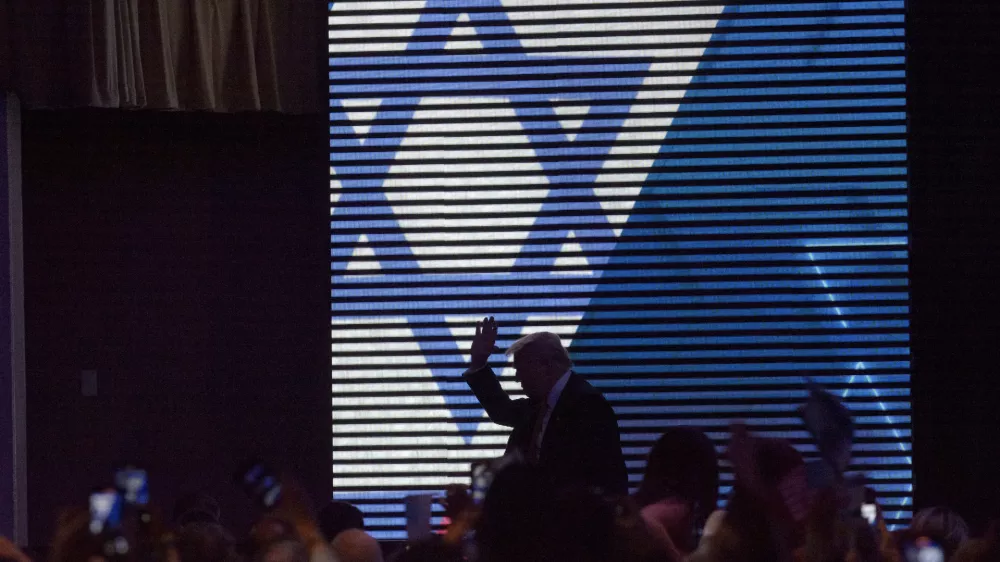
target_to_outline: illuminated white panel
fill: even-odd
[[[329,14],[330,52],[333,482],[338,494],[368,511],[377,537],[400,538],[403,495],[463,481],[470,461],[500,454],[507,430],[489,422],[462,380],[476,320],[493,313],[502,323],[500,347],[536,330],[556,331],[570,348],[577,367],[616,407],[632,482],[639,477],[648,445],[669,425],[699,425],[722,447],[729,421],[744,418],[762,435],[788,438],[808,456],[816,452],[795,416],[805,373],[842,397],[856,413],[860,436],[855,463],[881,492],[889,519],[904,522],[910,514],[909,351],[903,1],[723,4],[643,0],[605,5],[581,0],[409,1],[335,1]],[[497,362],[504,389],[519,396],[512,369]]]

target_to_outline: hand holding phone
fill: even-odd
[[[115,477],[115,486],[126,504],[134,506],[143,507],[147,506],[149,502],[149,494],[147,474],[146,471],[129,466],[116,472]]]
[[[871,526],[877,526],[878,516],[878,510],[876,504],[872,503],[862,503],[860,510],[860,516]]]
[[[120,527],[123,502],[122,498],[118,492],[113,490],[99,490],[91,494],[89,498],[90,521],[89,528],[92,534],[99,535],[109,532],[117,531]]]
[[[472,464],[471,469],[471,485],[470,487],[472,500],[474,504],[481,505],[492,482],[493,478],[493,473],[490,469],[490,461],[477,461]]]
[[[920,537],[911,543],[907,544],[904,548],[904,555],[907,562],[945,562],[945,556],[943,548],[932,540],[927,537]]]
[[[237,484],[244,489],[248,496],[265,509],[273,509],[280,500],[282,492],[282,484],[275,474],[262,461],[254,460],[244,464],[242,469],[238,471],[235,479]]]

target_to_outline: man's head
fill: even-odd
[[[515,378],[521,385],[528,397],[535,400],[544,400],[557,381],[572,365],[569,356],[558,335],[550,332],[537,332],[520,338],[506,352],[508,356],[512,356],[515,370]]]

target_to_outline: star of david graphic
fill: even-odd
[[[510,327],[500,338],[509,342],[522,333],[553,328],[569,346],[571,340],[592,342],[602,337],[588,319],[618,305],[618,279],[602,273],[625,260],[630,235],[646,233],[658,219],[644,203],[644,217],[631,213],[639,194],[657,190],[654,182],[638,179],[627,206],[611,206],[597,172],[630,142],[628,114],[654,111],[645,109],[667,60],[677,55],[669,49],[642,51],[649,59],[603,57],[599,60],[560,45],[560,56],[538,54],[513,7],[526,5],[519,0],[426,0],[420,9],[399,10],[390,2],[381,11],[392,12],[393,32],[407,32],[387,52],[347,43],[338,51],[331,37],[331,119],[333,325],[341,350],[359,356],[356,341],[375,342],[382,332],[407,360],[379,390],[374,407],[434,408],[426,418],[449,434],[433,443],[460,455],[498,447],[496,427],[477,432],[486,416],[460,377],[475,317],[456,303],[473,295],[476,282],[518,284],[517,295],[500,295],[495,302],[544,310],[540,299],[569,279],[577,293],[589,295],[573,303],[574,314],[504,314],[498,318]],[[441,287],[436,305],[460,312],[433,314],[399,301],[412,280],[436,279],[433,267],[441,258],[412,240],[413,215],[402,192],[415,193],[419,185],[393,183],[395,165],[422,163],[406,155],[424,150],[410,146],[432,109],[449,106],[433,99],[478,97],[516,129],[519,159],[530,159],[537,168],[535,207],[524,213],[533,222],[519,225],[517,243],[495,242],[516,247],[485,274],[479,268],[463,282],[459,273],[446,276],[458,287]],[[822,324],[851,331],[858,327],[850,296],[841,297],[836,268],[825,265],[830,246],[805,229],[801,233],[801,273],[824,290],[816,297],[815,312],[830,319]],[[874,400],[877,410],[858,415],[883,418],[890,427],[905,423],[906,409],[880,386],[887,361],[876,358],[841,363],[852,374],[828,376],[844,399]],[[334,359],[334,408],[354,408],[355,392],[367,392],[366,383],[383,383],[381,370],[391,361],[381,342],[369,363]],[[658,135],[648,169],[666,169],[691,156],[669,142],[685,134],[685,111],[698,111],[700,90],[680,92],[676,118],[654,121]],[[377,413],[379,424],[358,428],[352,413],[343,416],[343,433],[366,432],[416,442],[412,421],[397,435],[389,414]],[[698,56],[697,70],[713,68],[715,33],[732,22],[707,11],[705,18],[718,24]],[[887,233],[884,238],[852,239],[849,245],[893,246],[905,254],[906,236]],[[565,70],[575,63],[600,66],[600,81],[577,79]],[[891,427],[888,438],[909,466],[909,434]],[[366,18],[379,9],[364,13],[345,2],[338,27],[349,30],[351,17]],[[523,87],[527,76],[541,78],[559,90],[557,95]],[[539,292],[524,292],[514,271],[527,271]],[[569,199],[587,224],[575,224],[563,212]],[[459,77],[442,74],[441,64],[462,61]],[[403,491],[358,493],[395,502]],[[444,236],[434,231],[431,244],[443,245]],[[424,62],[399,73],[393,71],[413,61]],[[898,520],[910,499],[896,505]],[[740,6],[724,6],[719,11],[741,11]],[[424,486],[416,476],[405,485]],[[890,366],[908,370],[908,360]],[[391,304],[375,304],[384,293]],[[483,302],[482,313],[490,313],[492,304]],[[509,129],[496,134],[514,136]],[[381,322],[395,327],[383,331]],[[409,75],[419,84],[407,84]]]
[[[608,261],[615,243],[588,241],[558,219],[561,199],[571,198],[588,215],[586,229],[598,235],[591,239],[616,240],[623,225],[611,223],[593,188],[596,172],[580,173],[562,157],[568,146],[591,141],[617,141],[652,62],[630,59],[625,63],[605,60],[619,71],[617,77],[604,79],[603,85],[615,87],[614,107],[600,106],[600,119],[592,106],[588,113],[568,118],[559,112],[562,103],[587,104],[589,94],[574,94],[593,90],[594,82],[560,76],[560,94],[511,94],[503,96],[517,120],[546,181],[554,188],[537,210],[526,241],[545,240],[545,244],[524,244],[506,269],[531,267],[548,276],[554,290],[569,276],[577,277],[579,291],[594,293],[600,281],[588,268],[596,271]],[[341,149],[345,154],[331,156],[336,188],[333,219],[350,215],[357,221],[357,208],[363,205],[370,214],[370,229],[360,226],[351,232],[335,233],[333,278],[359,273],[351,256],[375,260],[391,257],[393,266],[370,269],[368,273],[392,275],[394,269],[421,271],[420,257],[410,246],[390,199],[383,187],[422,99],[418,95],[408,96],[397,87],[390,103],[370,101],[380,93],[374,88],[357,87],[356,91],[342,89],[331,107],[333,152]],[[466,44],[474,41],[488,49],[503,49],[505,61],[523,66],[541,62],[551,67],[579,59],[528,54],[498,0],[479,0],[460,3],[470,12],[456,12],[456,2],[429,0],[415,25],[407,51],[419,48],[422,54],[453,54],[441,32]],[[467,391],[467,386],[456,378],[462,369],[438,364],[459,365],[468,361],[456,340],[471,335],[470,315],[419,315],[419,319],[402,310],[392,315],[404,319],[455,421],[457,426],[466,443],[470,442],[484,415],[480,407],[459,394]],[[856,386],[882,401],[864,362],[857,362],[843,397]],[[585,161],[574,163],[589,170],[600,169],[611,152],[614,142],[601,142],[601,148],[588,148]],[[471,66],[492,67],[494,59],[482,49],[461,50],[462,60]],[[454,326],[460,323],[465,327],[452,329],[453,341],[440,342],[440,331],[419,327],[423,324]],[[517,80],[491,74],[497,92],[515,89]],[[513,325],[522,325],[538,318],[527,314],[505,314],[502,320]],[[377,146],[378,160],[359,164],[356,154]],[[475,280],[489,282],[504,278],[508,273],[476,274]],[[831,290],[827,295],[842,326],[848,328]],[[436,98],[454,95],[469,98],[473,95],[460,90],[435,92]],[[817,282],[828,288],[820,265],[814,265]],[[365,125],[357,125],[348,114],[356,117],[366,108]],[[573,259],[579,260],[568,271],[558,267]],[[817,263],[807,244],[803,252],[813,264]],[[892,429],[901,451],[904,446],[901,434]],[[501,94],[488,92],[481,97],[497,99]],[[489,19],[474,8],[489,8]],[[497,38],[482,32],[487,23]],[[531,254],[543,253],[551,257],[540,258]]]
[[[592,187],[598,171],[611,151],[612,142],[623,124],[651,62],[630,60],[616,65],[619,76],[599,79],[602,85],[615,87],[614,106],[603,105],[599,119],[592,113],[570,121],[557,119],[559,101],[586,102],[586,94],[574,94],[594,85],[594,79],[562,77],[559,95],[506,95],[550,186],[559,187],[558,191],[550,189],[528,234],[528,240],[545,238],[546,243],[532,245],[532,253],[545,252],[555,254],[568,248],[584,254],[607,255],[614,243],[579,241],[573,230],[558,221],[559,202],[551,194],[575,200],[575,209],[588,212],[587,231],[606,240],[614,240],[615,226],[609,221]],[[372,126],[359,130],[351,124],[346,112],[352,104],[351,98],[333,102],[331,109],[331,132],[339,148],[356,151],[378,137],[380,161],[368,166],[331,162],[340,190],[333,213],[333,221],[356,204],[378,212],[379,234],[367,235],[356,233],[339,236],[341,243],[334,252],[334,259],[360,255],[377,258],[387,255],[380,246],[363,247],[369,241],[389,242],[406,249],[392,261],[397,268],[420,269],[419,261],[410,248],[390,201],[381,188],[407,130],[406,124],[418,109],[421,97],[395,97],[390,109],[381,104],[372,116]],[[485,34],[475,36],[486,48],[502,48],[509,53],[505,60],[528,65],[536,62],[550,65],[569,58],[526,54],[498,0],[478,0],[462,3],[469,8],[496,8],[488,24],[506,38],[496,40]],[[481,12],[435,13],[438,8],[454,8],[454,2],[428,1],[418,23],[459,30],[458,23],[468,21],[475,30],[486,23]],[[514,268],[528,265],[545,270],[574,259],[592,267],[601,265],[608,257],[579,258],[557,257],[536,258],[523,250],[514,260]],[[427,41],[440,32],[417,24],[408,50],[420,41],[423,52],[445,51],[447,39]],[[567,144],[585,140],[597,146],[586,150],[586,161],[559,161]],[[453,387],[444,378],[457,375],[456,369],[435,367],[428,363],[441,391]],[[444,397],[455,417],[468,417],[470,406],[445,392]],[[462,364],[465,351],[453,343],[446,357],[437,356],[438,362]],[[552,270],[552,281],[563,281],[568,276],[593,277],[593,273],[583,268],[579,271]],[[484,53],[463,56],[463,60],[489,67],[490,56]],[[457,423],[467,442],[480,421]],[[344,273],[352,266],[349,259],[334,262],[333,276]],[[530,315],[505,315],[504,321],[520,326]],[[429,331],[413,327],[414,338],[423,342]],[[449,322],[445,316],[430,318],[423,316],[422,322]],[[472,408],[473,420],[482,417],[482,409]],[[600,132],[587,132],[593,123],[600,125]],[[534,101],[528,106],[513,102],[527,99]],[[431,351],[421,343],[423,353]],[[483,96],[497,98],[497,94]]]

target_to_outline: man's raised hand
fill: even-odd
[[[492,316],[477,322],[476,331],[471,346],[471,365],[472,369],[478,369],[485,366],[491,354],[500,350],[496,346],[496,342],[498,329],[496,320]]]

